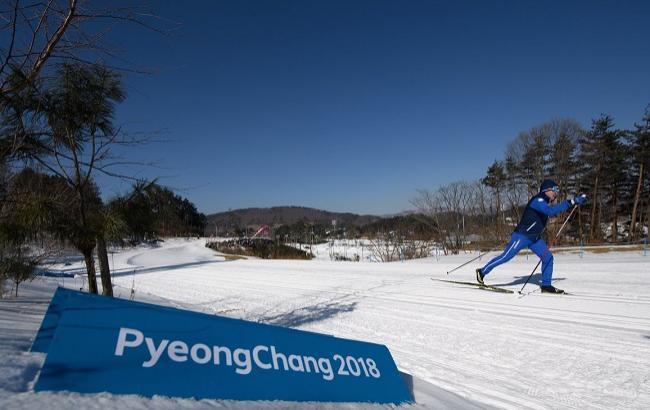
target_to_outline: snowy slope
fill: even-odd
[[[577,253],[556,254],[555,285],[575,293],[569,296],[540,295],[535,284],[528,287],[529,295],[501,294],[430,280],[434,278],[472,281],[474,269],[486,259],[448,276],[444,272],[474,256],[470,254],[384,264],[361,262],[237,260],[228,262],[203,246],[204,241],[169,240],[157,248],[143,247],[114,254],[116,293],[127,298],[134,287],[136,300],[155,301],[206,312],[386,344],[401,371],[414,376],[417,404],[407,408],[490,406],[517,409],[572,408],[589,409],[650,408],[650,286],[650,257],[637,252],[586,253],[582,259]],[[64,279],[48,279],[34,283],[24,299],[0,301],[0,328],[2,368],[0,379],[0,408],[36,408],[45,401],[61,409],[80,402],[99,407],[96,399],[77,395],[31,393],[29,386],[41,364],[42,357],[24,352],[38,325],[48,290]],[[106,407],[209,408],[224,405],[229,408],[383,408],[367,404],[329,404],[253,403],[181,400],[98,395]],[[488,283],[518,290],[537,260],[521,255],[487,276]],[[65,285],[80,288],[82,280],[65,279]],[[54,268],[70,270],[81,269],[81,264]]]

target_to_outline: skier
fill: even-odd
[[[542,182],[539,193],[530,199],[519,223],[512,234],[511,239],[502,254],[492,259],[484,266],[476,270],[476,278],[480,285],[484,285],[484,277],[488,274],[497,266],[507,262],[511,259],[521,250],[528,247],[542,260],[542,278],[541,289],[542,293],[553,293],[560,294],[565,292],[551,285],[553,269],[553,257],[541,236],[546,226],[549,216],[554,216],[576,205],[583,205],[587,199],[585,194],[581,195],[553,206],[548,204],[556,199],[559,193],[559,187],[553,180],[547,179]]]

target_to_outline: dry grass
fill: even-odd
[[[603,253],[616,252],[636,252],[643,251],[643,245],[639,245],[635,246],[612,246],[599,248],[595,248],[589,249],[590,248],[585,248],[586,251],[599,254]]]
[[[239,255],[229,254],[221,254],[223,255],[220,255],[224,257],[226,261],[231,261],[238,260],[247,259],[247,257]]]
[[[550,249],[554,254],[565,253],[571,253],[578,254],[582,251],[596,254],[603,254],[613,252],[642,252],[644,249],[644,245],[602,245],[600,246],[586,246],[581,249],[578,247],[570,247],[564,248],[560,247]],[[520,253],[523,254],[528,254],[532,255],[533,253],[527,249]]]

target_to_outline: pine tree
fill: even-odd
[[[499,161],[495,160],[492,165],[488,168],[486,176],[481,181],[482,184],[492,189],[495,195],[496,203],[496,231],[498,239],[502,237],[501,232],[502,207],[501,196],[505,186],[507,179],[503,163]]]
[[[624,133],[619,130],[610,130],[603,135],[604,156],[607,160],[603,163],[603,188],[607,190],[607,198],[604,200],[608,210],[607,214],[611,217],[612,234],[611,239],[614,243],[618,242],[618,222],[622,200],[626,189],[627,171],[629,168],[627,164],[629,156],[627,146],[623,144],[622,139]]]
[[[550,148],[548,143],[549,139],[544,126],[534,128],[530,131],[528,140],[524,147],[524,152],[519,167],[522,172],[522,177],[527,185],[529,196],[537,192],[540,182],[548,176],[549,168],[549,158]]]
[[[520,177],[521,174],[520,167],[515,158],[511,155],[507,155],[505,161],[504,167],[506,176],[506,194],[509,199],[509,206],[511,211],[514,215],[514,218],[518,220],[521,217],[520,212],[520,206],[522,201],[521,192],[522,191],[521,186],[522,185]]]
[[[645,225],[650,225],[650,106],[648,104],[641,122],[635,124],[635,130],[630,133],[630,155],[633,162],[632,171],[636,173],[636,181],[630,227],[630,239],[635,240],[640,231],[637,227],[637,215],[640,205],[642,207],[641,198],[645,198],[647,215],[646,213]],[[644,224],[642,213],[638,218],[638,225],[642,227]]]
[[[607,200],[608,188],[610,195],[613,187],[612,179],[606,174],[608,170],[606,166],[609,159],[607,155],[612,152],[620,138],[620,132],[614,130],[614,122],[611,116],[603,114],[598,118],[592,121],[591,129],[578,140],[579,145],[580,181],[578,186],[581,192],[585,192],[592,198],[589,213],[589,242],[602,242],[601,224],[603,217],[603,203]]]
[[[64,178],[77,194],[77,207],[73,211],[76,217],[71,239],[84,257],[89,281],[89,292],[98,294],[93,250],[97,244],[98,235],[103,235],[103,228],[101,211],[103,206],[100,199],[98,187],[93,183],[93,176],[97,171],[112,175],[103,165],[110,159],[110,147],[120,142],[119,134],[113,124],[115,105],[126,98],[119,75],[101,65],[63,64],[58,72],[53,84],[46,92],[44,111],[50,136],[40,141],[46,151],[47,156],[34,156],[34,158],[51,172]],[[104,294],[112,295],[112,287],[109,273],[104,269],[107,264],[101,263],[102,283],[109,288],[104,288]],[[104,239],[100,237],[99,244],[105,244]]]

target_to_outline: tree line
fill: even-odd
[[[126,152],[132,147],[146,143],[148,138],[126,132],[115,124],[115,107],[126,99],[120,70],[106,64],[102,58],[115,56],[103,41],[107,33],[123,22],[158,31],[162,30],[149,24],[156,15],[134,7],[68,0],[55,0],[39,3],[18,1],[7,3],[0,13],[3,22],[0,39],[0,296],[7,278],[13,279],[17,290],[19,283],[29,278],[36,266],[51,256],[57,246],[71,246],[78,250],[85,262],[90,292],[98,293],[95,265],[95,253],[98,260],[103,293],[110,296],[112,289],[106,243],[147,240],[161,235],[196,234],[202,232],[205,219],[190,202],[153,182],[142,182],[120,170],[125,165],[137,165],[116,156],[116,152]],[[99,175],[124,179],[133,182],[132,192],[104,203],[96,182]]]
[[[72,246],[83,255],[88,276],[90,293],[98,293],[95,266],[95,252],[99,261],[100,274],[104,294],[113,295],[106,243],[115,245],[134,244],[164,236],[200,236],[205,229],[206,217],[189,201],[153,181],[133,181],[131,192],[103,203],[95,178],[98,173],[129,180],[133,178],[114,171],[113,164],[120,162],[111,153],[118,146],[129,146],[144,142],[122,133],[113,123],[114,106],[125,98],[119,74],[100,64],[63,63],[53,78],[37,82],[16,92],[2,93],[0,120],[0,281],[10,277],[16,285],[30,278],[35,266],[51,255],[58,246]]]
[[[564,238],[567,242],[587,244],[612,243],[636,243],[647,239],[650,220],[650,105],[631,130],[618,128],[610,115],[603,114],[592,120],[590,128],[584,128],[578,121],[571,119],[553,120],[522,132],[506,147],[504,157],[493,162],[480,180],[455,182],[439,187],[436,191],[421,190],[411,202],[419,211],[431,217],[439,228],[437,239],[451,249],[461,249],[471,240],[489,246],[506,239],[518,221],[529,198],[538,192],[541,181],[547,178],[555,180],[561,188],[559,201],[584,192],[590,201],[580,208],[574,217]],[[550,235],[554,234],[560,225],[551,223],[546,232]]]

